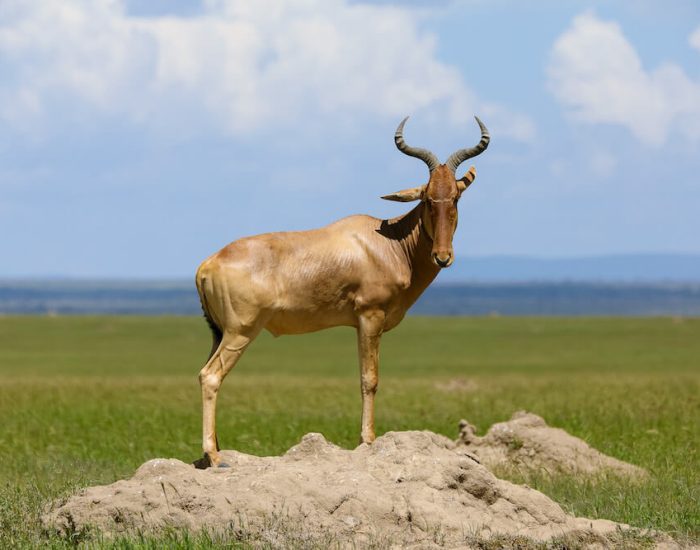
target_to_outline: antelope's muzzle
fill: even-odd
[[[450,252],[434,252],[432,255],[432,259],[435,264],[440,267],[445,268],[451,266],[454,260],[453,254]]]

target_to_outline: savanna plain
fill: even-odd
[[[683,545],[700,544],[700,493],[698,449],[700,441],[700,319],[660,318],[512,318],[408,317],[397,329],[383,336],[377,404],[377,434],[392,430],[429,430],[456,438],[460,418],[466,418],[483,432],[494,422],[507,420],[515,410],[525,409],[583,439],[602,452],[648,469],[650,477],[637,483],[613,478],[579,479],[557,475],[525,475],[510,471],[503,475],[541,490],[575,515],[608,519],[666,532]],[[132,474],[139,465],[153,457],[173,457],[190,462],[200,456],[201,405],[197,376],[211,344],[204,320],[194,317],[0,317],[0,548],[67,547],[168,548],[246,547],[241,538],[170,532],[158,537],[67,539],[41,532],[40,515],[46,505],[85,486],[109,483]],[[282,454],[308,432],[319,432],[341,447],[354,448],[359,436],[360,393],[354,330],[340,328],[314,334],[275,339],[265,333],[258,338],[225,381],[219,398],[217,427],[222,448],[262,455]]]

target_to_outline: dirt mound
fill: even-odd
[[[492,470],[497,467],[511,467],[533,471],[539,470],[553,473],[593,475],[606,472],[630,478],[644,478],[647,474],[644,469],[621,461],[603,454],[591,447],[584,441],[569,434],[561,429],[549,427],[541,417],[524,411],[513,413],[511,420],[493,425],[484,437],[475,436],[475,427],[465,420],[460,421],[460,434],[457,444],[474,455],[483,465]]]
[[[131,479],[83,490],[43,516],[45,527],[73,535],[95,526],[107,535],[133,530],[152,531],[166,526],[233,533],[284,548],[285,529],[296,529],[308,540],[330,540],[336,544],[373,545],[379,540],[402,546],[415,545],[465,546],[477,538],[499,536],[525,537],[539,541],[570,536],[589,541],[603,541],[622,526],[610,521],[575,518],[566,514],[556,503],[538,491],[499,479],[468,455],[467,448],[432,432],[389,432],[371,444],[347,451],[327,442],[321,434],[309,434],[281,457],[259,457],[223,450],[224,460],[232,467],[201,470],[178,460],[154,459],[142,465]]]

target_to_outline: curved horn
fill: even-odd
[[[481,140],[477,145],[471,148],[461,149],[453,153],[447,160],[446,164],[454,173],[459,165],[466,160],[476,156],[486,150],[490,140],[490,136],[488,130],[479,118],[475,116],[475,118],[481,130]]]
[[[395,134],[395,142],[398,149],[405,154],[419,159],[423,161],[427,164],[430,171],[432,172],[440,163],[436,156],[431,152],[425,149],[411,147],[406,144],[403,138],[403,129],[405,124],[409,117],[405,117],[399,125]]]

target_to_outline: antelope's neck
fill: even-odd
[[[394,243],[398,254],[403,256],[410,270],[411,276],[410,286],[407,290],[407,298],[411,305],[435,278],[441,269],[432,262],[431,255],[433,243],[424,226],[423,215],[424,203],[420,204],[406,214],[389,222],[396,230]]]

